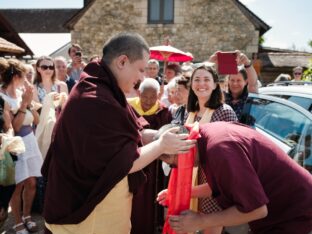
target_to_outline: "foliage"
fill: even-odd
[[[265,41],[264,37],[262,36],[260,36],[259,39],[259,45],[263,45]]]
[[[312,59],[309,60],[308,69],[304,71],[303,76],[303,80],[308,81],[312,81]]]

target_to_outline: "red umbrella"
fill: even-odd
[[[191,53],[186,53],[176,48],[169,45],[164,45],[160,46],[150,47],[150,58],[152,59],[156,59],[156,60],[168,62],[168,61],[175,62],[183,62],[190,61],[194,58],[193,57]]]

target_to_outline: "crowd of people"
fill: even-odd
[[[0,58],[0,75],[1,79],[0,98],[0,128],[2,133],[22,137],[26,151],[18,155],[10,154],[15,163],[15,181],[11,184],[0,184],[0,226],[6,219],[10,204],[15,223],[13,228],[17,234],[25,234],[38,231],[38,226],[30,215],[37,205],[37,211],[42,212],[45,222],[45,233],[82,233],[121,233],[146,234],[161,233],[166,211],[160,204],[165,204],[168,181],[172,164],[171,156],[187,152],[196,145],[196,140],[188,140],[188,133],[178,133],[181,126],[199,123],[202,138],[198,141],[199,159],[193,170],[191,210],[170,218],[170,225],[178,233],[194,232],[200,230],[205,234],[222,234],[224,226],[249,223],[253,233],[293,233],[308,234],[312,229],[312,206],[311,202],[312,188],[312,176],[292,161],[280,150],[253,130],[239,124],[244,105],[250,92],[257,93],[259,85],[258,75],[251,59],[239,50],[234,51],[238,73],[222,77],[218,73],[218,51],[199,64],[185,63],[168,63],[162,73],[158,60],[149,59],[149,46],[140,35],[133,33],[121,33],[108,40],[104,45],[102,58],[94,54],[86,64],[83,59],[82,48],[77,44],[73,44],[68,51],[70,62],[63,57],[52,58],[47,56],[40,56],[32,66],[16,59]],[[294,193],[299,193],[302,201],[298,207],[292,204],[295,198],[281,183],[288,183]],[[295,81],[302,73],[302,68],[298,67],[294,70]],[[290,212],[279,216],[288,205],[293,205]],[[296,183],[300,178],[308,182],[301,186]],[[173,125],[160,133],[159,129],[169,124]],[[273,158],[276,162],[273,167],[270,162]],[[281,191],[273,192],[280,185]],[[278,177],[278,169],[284,169]],[[283,81],[282,75],[277,81]],[[305,206],[305,212],[300,211]]]

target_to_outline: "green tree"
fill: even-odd
[[[311,39],[308,43],[308,44],[312,49],[312,41]]]
[[[312,81],[312,59],[309,60],[308,69],[304,71],[303,76],[303,80],[308,81]]]
[[[259,45],[263,45],[265,41],[264,37],[262,36],[260,36],[259,39]]]

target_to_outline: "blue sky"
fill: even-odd
[[[242,0],[240,1],[265,22],[272,27],[266,34],[264,34],[265,41],[264,45],[266,46],[289,49],[305,50],[312,52],[312,50],[308,45],[308,41],[312,39],[312,28],[311,24],[312,20],[312,16],[311,12],[312,6],[312,0]],[[66,43],[70,41],[70,34],[48,34],[44,35],[40,34],[19,34],[34,52],[38,56],[51,53]],[[83,0],[54,0],[50,1],[38,0],[0,0],[0,8],[81,8],[83,5]],[[47,46],[47,41],[49,41],[49,46]]]
[[[312,51],[312,49],[307,45],[309,40],[312,40],[312,16],[311,12],[312,8],[312,0],[241,0],[248,8],[265,22],[272,27],[268,32],[264,34],[265,41],[264,45],[273,47],[286,48],[291,48],[295,47],[295,49]]]

